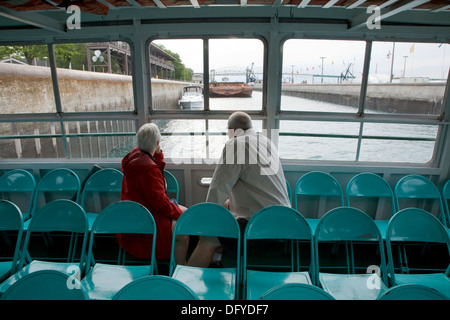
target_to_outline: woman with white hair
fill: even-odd
[[[166,260],[170,259],[173,226],[175,222],[186,209],[186,207],[180,205],[173,199],[169,199],[166,194],[164,172],[165,165],[163,152],[160,148],[160,141],[161,137],[159,129],[154,123],[147,123],[142,126],[136,134],[137,146],[123,158],[122,162],[123,182],[122,180],[121,200],[128,200],[137,202],[145,206],[151,213],[155,221],[157,229],[157,233],[155,254],[156,258]],[[136,258],[145,259],[150,258],[149,246],[151,246],[152,236],[144,234],[117,234],[117,240],[119,244],[123,249]],[[188,238],[181,238],[177,239],[175,256],[181,259],[180,264],[184,263],[185,254],[188,244]],[[177,253],[180,248],[180,254]]]

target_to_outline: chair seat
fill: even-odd
[[[395,280],[396,284],[400,285],[407,284],[414,284],[421,285],[432,288],[438,291],[442,294],[450,298],[450,281],[449,277],[442,273],[437,273],[435,274],[395,274]]]
[[[270,289],[283,284],[293,283],[312,284],[312,282],[308,273],[309,272],[268,272],[264,271],[248,270],[247,273],[247,300],[254,300],[258,299],[266,292]]]
[[[33,261],[12,275],[3,282],[1,283],[0,288],[0,293],[3,293],[12,285],[18,280],[29,274],[37,271],[48,270],[52,270],[70,274],[71,276],[74,272],[69,270],[69,267],[77,265],[73,263],[58,263],[45,261],[33,260]]]
[[[151,270],[151,266],[147,265],[143,266],[134,266],[112,265],[97,263],[94,266],[81,282],[87,291],[90,299],[99,300],[110,300],[122,288],[129,283],[141,277],[150,275]],[[114,278],[114,282],[110,280]]]
[[[320,273],[318,278],[323,289],[330,294],[337,300],[375,300],[388,289],[377,274],[338,274]]]
[[[200,300],[235,300],[236,274],[236,268],[202,268],[177,265],[173,273],[172,277],[182,282],[192,289],[198,296]]]

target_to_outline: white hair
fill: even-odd
[[[137,144],[138,148],[144,151],[151,153],[155,151],[157,146],[157,142],[161,140],[161,135],[158,127],[153,123],[147,123],[140,127],[136,135]]]

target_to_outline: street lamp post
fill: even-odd
[[[322,60],[321,75],[321,83],[323,83],[323,67],[324,59],[327,57],[320,57]]]

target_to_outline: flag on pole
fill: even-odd
[[[414,48],[415,50],[414,46],[416,45],[413,44],[410,49],[410,53],[414,53]]]

